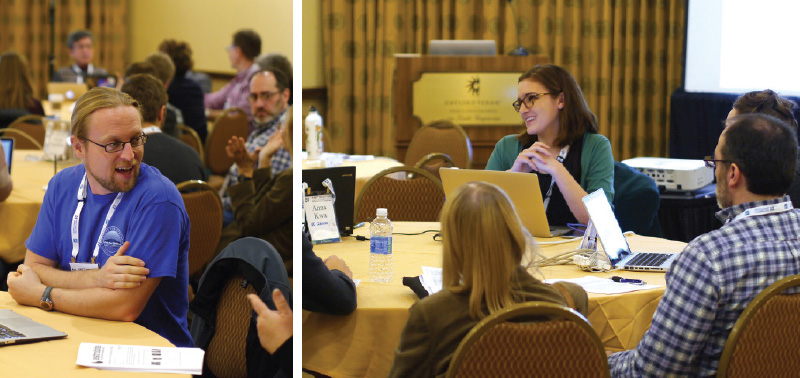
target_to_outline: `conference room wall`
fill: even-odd
[[[293,58],[292,29],[292,1],[234,0],[227,1],[205,0],[137,0],[129,2],[129,36],[128,57],[131,62],[140,61],[156,50],[162,40],[169,38],[187,41],[192,47],[195,70],[215,74],[232,75],[236,72],[230,65],[228,54],[225,48],[230,45],[232,36],[237,30],[248,28],[255,30],[262,37],[262,54],[276,52],[286,55],[291,62]],[[227,80],[221,79],[214,83],[215,90],[225,84]]]

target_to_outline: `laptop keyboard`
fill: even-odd
[[[0,325],[0,340],[5,339],[17,338],[21,337],[25,337],[25,335],[19,332],[13,330],[1,324]]]
[[[633,258],[625,263],[626,266],[659,266],[671,256],[669,254],[659,253],[639,253]]]

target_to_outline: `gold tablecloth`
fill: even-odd
[[[14,150],[11,178],[13,183],[13,189],[9,197],[4,201],[0,202],[0,259],[7,263],[15,263],[23,260],[26,250],[24,243],[29,236],[36,222],[45,192],[44,188],[54,174],[54,166],[52,161],[35,161],[29,160],[28,156],[38,158],[44,154],[39,150]],[[58,170],[77,164],[77,160],[70,161],[59,161],[57,165]]]
[[[420,266],[442,267],[441,242],[432,240],[433,232],[415,236],[396,235],[399,233],[413,233],[425,230],[439,230],[439,223],[421,223],[395,222],[393,246],[394,276],[391,283],[371,283],[368,276],[369,242],[346,238],[342,243],[317,245],[313,249],[321,259],[334,254],[344,259],[354,273],[354,278],[362,280],[357,289],[358,307],[353,314],[346,316],[333,316],[303,311],[302,362],[304,368],[335,377],[379,377],[387,375],[393,360],[393,354],[408,316],[408,308],[418,299],[410,289],[402,285],[402,277],[419,276],[422,272]],[[599,277],[618,275],[645,280],[649,284],[662,285],[661,288],[614,295],[589,294],[589,313],[587,317],[607,349],[616,351],[634,348],[649,326],[656,307],[663,293],[664,274],[645,272],[595,273]],[[680,252],[686,243],[640,236],[632,236],[627,239],[634,251],[653,251]],[[537,278],[575,278],[590,275],[573,265],[540,268]],[[541,245],[541,253],[547,257],[577,248],[579,240],[562,244]],[[355,235],[369,236],[368,227],[356,229]],[[538,239],[544,242],[563,240],[558,238]]]
[[[144,373],[126,373],[82,367],[75,364],[80,343],[85,342],[95,343],[170,347],[173,346],[169,341],[157,334],[133,322],[120,322],[69,315],[57,311],[46,312],[38,308],[18,305],[7,292],[0,292],[0,308],[8,309],[68,334],[67,338],[33,343],[4,346],[0,347],[0,377],[117,377],[121,376],[142,377],[191,377],[187,375]]]

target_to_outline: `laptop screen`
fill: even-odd
[[[355,191],[356,167],[352,166],[337,167],[316,169],[302,169],[302,180],[307,184],[312,193],[319,193],[327,190],[322,184],[325,179],[330,179],[336,196],[334,204],[338,227],[341,235],[351,235],[353,230]]]
[[[0,143],[2,143],[2,147],[5,154],[5,160],[8,166],[9,175],[11,173],[11,169],[12,159],[14,140],[9,138],[0,138]]]
[[[616,266],[618,262],[630,254],[629,246],[623,234],[616,218],[602,188],[584,197],[583,201],[598,236],[612,264]]]

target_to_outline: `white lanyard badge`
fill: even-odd
[[[551,182],[548,190],[544,198],[543,203],[545,211],[547,210],[552,194],[553,189],[555,181],[554,176],[551,176]],[[565,145],[561,150],[558,157],[556,158],[559,163],[563,163],[568,153],[570,145]]]
[[[94,248],[90,263],[77,263],[77,257],[79,250],[79,222],[83,206],[87,197],[88,183],[86,174],[85,173],[77,192],[78,204],[72,219],[71,231],[72,243],[72,250],[70,268],[74,271],[79,270],[98,269],[99,267],[96,261],[99,251],[99,247],[109,222],[124,195],[123,192],[118,193],[116,197],[108,211],[99,236]]]
[[[775,204],[759,206],[754,208],[748,209],[736,216],[731,222],[737,220],[755,216],[765,215],[779,213],[787,211],[794,209],[793,205],[790,201],[786,201]]]
[[[162,131],[160,127],[156,126],[150,126],[142,129],[143,133],[147,135],[154,133],[161,133]]]

